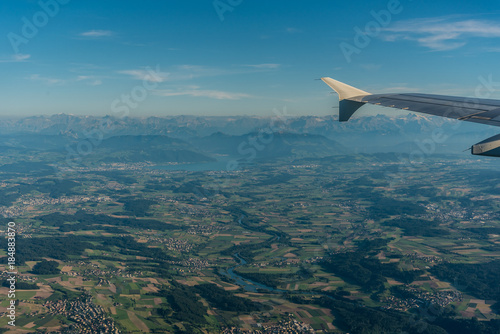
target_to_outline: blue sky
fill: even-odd
[[[225,0],[140,0],[99,0],[5,0],[0,3],[2,22],[0,29],[0,88],[3,96],[0,111],[2,116],[64,113],[102,115],[121,115],[126,111],[131,116],[194,114],[199,115],[273,115],[273,109],[286,107],[290,115],[326,115],[335,113],[336,97],[324,83],[313,79],[329,76],[370,92],[421,92],[454,95],[500,98],[500,4],[496,1],[471,2],[411,0],[367,1]],[[352,52],[346,57],[346,44]],[[365,38],[357,36],[360,30]]]

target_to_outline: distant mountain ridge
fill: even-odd
[[[98,146],[98,151],[102,151],[113,142],[119,146],[124,143],[117,138],[125,139],[130,136],[126,141],[131,144],[134,136],[152,136],[147,140],[162,140],[161,146],[163,150],[183,150],[191,152],[180,155],[196,161],[204,158],[195,154],[237,154],[239,145],[249,136],[263,130],[272,129],[276,119],[272,117],[242,116],[223,117],[193,116],[150,117],[146,118],[81,116],[60,114],[48,116],[36,116],[19,119],[0,119],[0,146],[17,148],[50,149],[59,149],[70,143],[88,138],[99,138],[103,140]],[[336,116],[310,116],[290,117],[280,121],[280,127],[275,129],[275,137],[272,143],[266,145],[266,152],[272,155],[288,154],[294,156],[322,156],[342,153],[407,152],[418,149],[418,142],[428,140],[437,129],[446,135],[446,141],[436,146],[436,152],[458,153],[476,143],[500,132],[497,128],[481,125],[416,114],[391,117],[380,115],[356,118],[346,123],[339,123]],[[140,159],[143,155],[139,155],[135,158]]]
[[[108,137],[119,135],[165,135],[174,138],[204,137],[219,132],[231,135],[241,135],[267,127],[276,120],[272,117],[244,116],[225,117],[221,116],[184,116],[133,118],[129,117],[119,118],[108,116],[103,117],[93,116],[79,116],[63,114],[47,116],[35,116],[18,119],[0,119],[0,134],[31,133],[50,135],[68,135],[74,137],[81,137],[91,130],[100,130]],[[379,133],[410,132],[418,132],[427,131],[434,128],[455,124],[451,120],[435,117],[413,114],[403,116],[391,117],[380,115],[357,118],[345,123],[339,123],[337,116],[304,116],[287,118],[285,125],[286,132],[308,133],[329,136],[336,132],[378,131]],[[460,127],[468,131],[473,131],[478,128],[475,124],[465,123]]]

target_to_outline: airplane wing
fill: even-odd
[[[439,95],[411,93],[399,94],[371,94],[333,79],[326,77],[321,79],[323,81],[339,94],[339,120],[342,122],[348,121],[353,114],[364,104],[370,104],[422,113],[477,123],[500,126],[500,100],[458,97]],[[500,135],[497,135],[471,147],[472,154],[479,155],[495,156],[500,157]]]

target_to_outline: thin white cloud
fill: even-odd
[[[30,56],[32,55],[26,54],[15,54],[13,57],[14,60],[18,62],[22,62],[27,60],[32,57]]]
[[[439,17],[435,18],[427,18],[399,21],[390,27],[384,29],[382,36],[384,40],[392,42],[400,40],[406,40],[415,41],[422,46],[435,51],[444,51],[456,49],[466,45],[469,39],[474,38],[500,38],[500,23],[484,20],[476,20],[472,19],[464,20],[459,20],[455,17]]]
[[[54,86],[55,85],[67,85],[71,84],[80,83],[86,84],[90,86],[97,86],[102,85],[102,81],[99,77],[93,76],[82,75],[66,79],[62,79],[44,76],[38,74],[34,74],[27,78],[35,82],[40,82],[46,85]]]
[[[486,48],[485,51],[495,53],[499,53],[500,51],[500,47],[488,47],[490,48]]]
[[[144,80],[152,82],[167,82],[184,81],[204,77],[212,77],[232,75],[241,75],[251,73],[267,71],[279,68],[282,65],[278,64],[265,63],[265,64],[236,65],[232,67],[220,68],[188,64],[172,66],[168,72],[161,71],[158,65],[156,69],[150,68],[130,69],[117,71],[117,73],[130,76],[136,80]]]
[[[10,57],[11,58],[4,59],[0,59],[0,63],[10,63],[21,62],[25,62],[32,57],[28,54],[15,54]]]
[[[202,77],[211,77],[227,75],[241,74],[244,73],[241,69],[235,69],[221,68],[204,66],[196,65],[186,64],[184,65],[179,65],[172,68],[171,75],[171,79],[174,80],[190,79]]]
[[[107,30],[92,30],[84,32],[83,32],[78,35],[82,37],[94,38],[98,38],[111,37],[115,34],[113,31]]]
[[[66,80],[55,78],[48,77],[42,76],[38,74],[34,74],[29,77],[30,80],[35,81],[41,82],[48,85],[60,85],[66,83]]]
[[[265,63],[263,64],[258,64],[248,65],[244,65],[242,66],[254,68],[257,69],[276,69],[280,67],[281,65],[282,64]]]
[[[91,86],[95,86],[102,85],[102,81],[94,76],[89,76],[81,75],[76,78],[77,83],[78,82],[84,82]]]
[[[287,33],[294,34],[298,33],[302,33],[302,30],[301,30],[297,28],[289,27],[286,29]]]
[[[171,68],[171,71],[167,72],[162,72],[159,68],[155,69],[146,69],[144,68],[140,69],[124,70],[118,71],[118,73],[128,75],[137,80],[145,80],[151,82],[180,81],[203,77],[210,77],[233,74],[236,74],[236,71],[208,67],[196,65],[179,65]],[[242,71],[238,69],[238,73],[242,73]]]
[[[92,71],[101,71],[107,68],[105,67],[94,64],[86,63],[71,63],[72,67],[73,66],[70,70],[73,72]]]
[[[389,92],[394,93],[407,93],[411,92],[412,93],[416,93],[421,91],[421,88],[417,87],[415,88],[408,86],[404,84],[400,84],[398,85],[392,86],[375,89],[369,92],[374,93],[385,93]]]
[[[236,93],[224,91],[214,90],[206,90],[198,89],[198,87],[190,87],[188,88],[175,91],[173,90],[157,90],[152,94],[156,95],[168,97],[177,96],[183,96],[202,97],[220,100],[238,100],[244,98],[251,98],[252,96],[247,94],[241,93]]]
[[[135,70],[126,70],[118,71],[118,73],[127,75],[131,76],[135,79],[144,81],[160,83],[165,81],[169,78],[170,74],[166,72],[156,71],[152,69],[137,69]]]

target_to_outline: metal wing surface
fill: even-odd
[[[359,108],[365,104],[370,104],[422,113],[465,121],[496,126],[500,126],[500,100],[459,97],[439,95],[411,93],[397,94],[371,94],[330,78],[325,77],[321,79],[339,94],[339,120],[342,122],[347,121]],[[472,153],[482,155],[500,156],[500,136],[496,136],[472,146]]]

